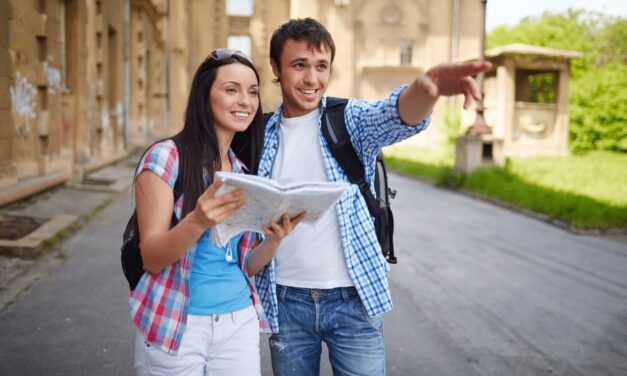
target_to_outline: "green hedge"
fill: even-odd
[[[623,152],[627,151],[627,65],[615,61],[604,66],[589,70],[585,73],[571,85],[570,106],[570,148],[574,151],[597,149],[619,151]]]

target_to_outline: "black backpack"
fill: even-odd
[[[140,240],[136,211],[135,209],[125,228],[123,235],[123,242],[121,248],[121,263],[123,272],[129,285],[130,290],[133,291],[144,273],[143,262],[139,246]],[[182,179],[178,179],[182,174],[181,162],[179,165],[179,169],[176,182],[173,191],[175,203],[182,194]],[[179,221],[173,212],[171,220],[171,228],[175,226]],[[179,151],[182,149],[176,139],[173,138]],[[142,156],[142,160],[145,154],[145,152]]]
[[[365,178],[364,168],[351,142],[346,127],[344,116],[344,111],[349,99],[328,97],[326,111],[322,117],[322,132],[329,145],[331,153],[352,183],[357,185],[366,202],[370,214],[375,220],[374,226],[378,241],[381,247],[382,254],[389,264],[397,264],[397,259],[394,252],[393,239],[394,223],[393,216],[390,206],[390,200],[396,196],[396,190],[389,189],[386,170],[382,153],[376,157],[375,174],[375,195],[373,195]],[[265,114],[266,123],[269,118],[273,113]]]

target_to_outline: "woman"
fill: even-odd
[[[256,161],[263,137],[263,118],[259,98],[259,76],[251,61],[240,52],[218,48],[199,67],[193,79],[183,130],[173,138],[155,143],[142,157],[136,173],[135,192],[142,258],[146,272],[128,299],[133,320],[139,330],[135,347],[135,367],[140,375],[260,375],[259,331],[268,328],[261,306],[248,277],[253,275],[272,258],[280,242],[302,219],[303,214],[291,220],[285,215],[281,224],[271,223],[264,227],[265,240],[257,245],[254,234],[244,233],[234,238],[222,249],[209,242],[209,230],[243,205],[245,201],[241,189],[218,196],[214,195],[222,182],[212,181],[215,170],[241,172],[244,167],[229,147],[235,136],[239,137],[238,145],[246,144],[251,155],[246,155],[247,160]],[[176,181],[182,195],[175,201],[173,190]],[[180,221],[170,229],[173,212]]]

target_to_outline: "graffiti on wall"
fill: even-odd
[[[70,133],[72,128],[72,124],[68,117],[65,113],[65,111],[62,111],[61,114],[61,142],[62,146],[66,148],[70,146]]]
[[[60,105],[60,113],[61,135],[61,143],[62,147],[67,148],[71,148],[71,139],[72,131],[74,127],[73,120],[73,115],[75,108],[75,99],[67,97],[61,100]]]
[[[121,102],[117,102],[116,107],[115,113],[117,126],[119,127],[123,126],[123,117],[124,113],[123,109],[123,105]]]
[[[27,139],[30,132],[30,121],[36,117],[36,113],[35,109],[36,105],[36,89],[29,81],[18,72],[17,71],[16,78],[15,87],[10,88],[10,93],[13,112],[15,116],[15,127],[18,137],[22,139]]]
[[[109,116],[109,112],[105,110],[103,110],[101,114],[101,127],[104,131],[104,129],[108,129],[110,126]]]
[[[62,88],[61,83],[61,74],[59,69],[50,66],[46,63],[45,67],[48,86],[48,92],[53,94],[59,92],[61,92]]]

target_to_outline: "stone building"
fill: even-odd
[[[262,81],[261,92],[265,111],[273,111],[281,100],[279,86],[272,83],[272,74],[268,60],[269,41],[274,30],[289,18],[314,17],[329,29],[337,48],[328,94],[333,96],[375,99],[385,98],[397,85],[411,82],[428,68],[443,62],[458,61],[465,56],[477,56],[480,46],[481,30],[483,26],[481,0],[446,0],[442,1],[418,0],[282,0],[255,1],[233,0],[232,3],[251,3],[248,7],[241,6],[236,10],[245,9],[249,12],[234,13],[225,18],[216,12],[216,22],[212,24],[216,29],[214,41],[204,39],[205,46],[196,50],[209,50],[212,43],[219,44],[226,39],[228,45],[244,49],[249,46],[251,55],[259,67]],[[430,130],[409,141],[421,146],[439,147],[441,140],[440,132]],[[438,102],[432,129],[437,129],[441,122],[445,105],[455,103],[455,99]]]
[[[290,18],[315,17],[332,32],[337,49],[328,95],[374,99],[383,98],[397,85],[411,81],[426,69],[439,63],[477,54],[482,24],[481,0],[283,0],[0,0],[0,205],[65,182],[79,182],[84,174],[125,157],[132,148],[145,145],[154,139],[172,134],[181,128],[191,80],[197,66],[213,48],[224,46],[241,49],[250,55],[260,70],[262,103],[265,111],[274,110],[281,99],[268,62],[268,45],[273,29]],[[442,107],[451,102],[439,101],[432,129],[411,141],[420,145],[433,146],[439,143],[438,127]]]
[[[483,117],[487,126],[480,134],[468,134],[457,139],[456,148],[455,169],[468,173],[480,167],[497,164],[503,166],[509,157],[552,156],[568,156],[569,120],[568,103],[571,60],[584,56],[581,52],[564,50],[520,44],[510,44],[485,51],[485,59],[492,63],[492,69],[485,74],[484,84]],[[462,112],[462,123],[471,129],[476,127],[477,112],[473,108]]]
[[[85,173],[123,158],[132,145],[143,144],[160,134],[170,133],[163,126],[163,119],[167,117],[165,75],[162,67],[164,48],[162,26],[167,13],[163,1],[137,0],[0,0],[0,95],[3,99],[0,106],[0,205],[65,182],[79,181]]]
[[[520,44],[514,44],[487,50],[485,54],[487,60],[493,63],[493,70],[487,73],[485,83],[485,93],[486,121],[492,128],[493,159],[500,165],[509,157],[524,157],[540,155],[557,156],[565,156],[569,154],[568,143],[568,130],[569,126],[568,103],[571,59],[582,57],[581,52],[561,50]]]

